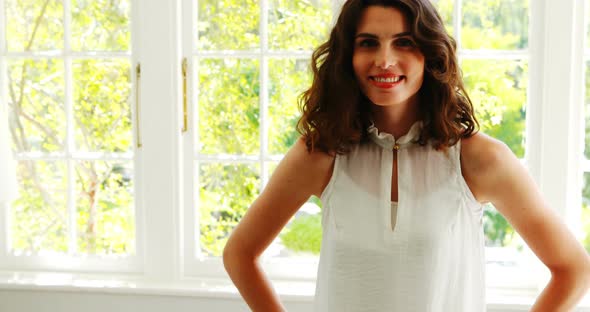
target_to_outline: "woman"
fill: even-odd
[[[485,275],[484,240],[482,224],[483,204],[491,202],[552,272],[552,278],[531,311],[570,311],[585,294],[590,282],[590,258],[559,218],[546,204],[526,170],[506,145],[476,130],[478,126],[471,102],[464,88],[457,62],[455,41],[446,33],[440,17],[428,0],[349,0],[345,4],[328,41],[314,52],[312,63],[314,78],[311,88],[302,96],[303,115],[298,124],[302,136],[280,163],[265,189],[253,204],[232,234],[224,250],[224,264],[231,278],[253,311],[283,311],[283,306],[257,262],[258,258],[303,203],[312,195],[320,197],[323,204],[322,217],[323,235],[314,306],[315,311],[447,311],[462,312],[485,311]]]

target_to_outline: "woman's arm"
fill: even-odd
[[[480,202],[491,202],[521,236],[531,249],[548,268],[551,272],[552,277],[548,285],[538,298],[532,309],[535,312],[548,312],[571,311],[586,293],[590,285],[590,257],[556,212],[545,203],[534,181],[520,162],[505,144],[479,132],[471,138],[463,140],[462,157],[463,174],[474,194]]]
[[[299,139],[280,162],[264,190],[254,202],[232,233],[223,251],[223,259],[226,270],[246,302],[253,311],[281,311],[285,310],[258,262],[259,257],[270,244],[299,208],[313,195],[319,196],[329,181],[332,173],[334,157],[321,152],[308,153],[304,141]]]

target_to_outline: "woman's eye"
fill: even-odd
[[[415,43],[410,39],[406,38],[401,38],[395,41],[396,45],[402,47],[415,47]]]
[[[359,47],[372,47],[377,45],[375,41],[374,40],[370,40],[366,39],[368,40],[361,40],[358,44]]]

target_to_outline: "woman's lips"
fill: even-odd
[[[401,83],[405,78],[405,76],[370,76],[369,79],[372,85],[373,85],[379,88],[386,89],[392,88]]]

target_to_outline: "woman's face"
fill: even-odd
[[[353,69],[361,90],[373,103],[379,106],[408,105],[416,104],[417,93],[422,84],[424,75],[424,57],[413,39],[405,17],[400,10],[391,7],[369,6],[364,11],[359,22],[355,36],[353,55]]]

